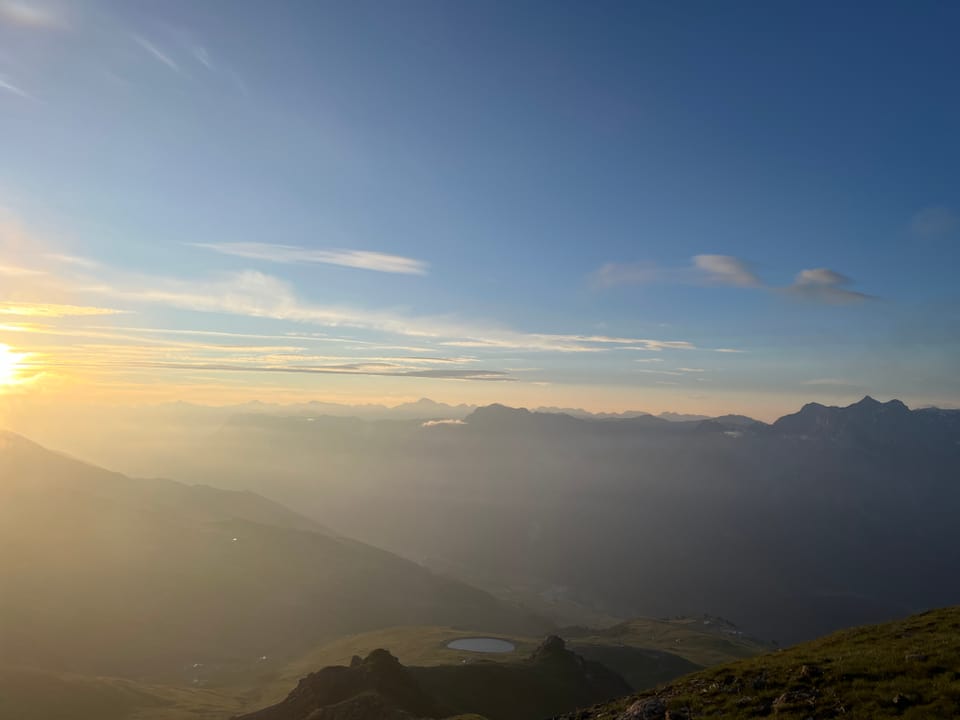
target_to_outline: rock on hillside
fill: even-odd
[[[296,688],[281,702],[265,709],[241,716],[238,720],[341,720],[404,720],[408,718],[436,718],[440,713],[434,702],[424,691],[408,670],[386,650],[376,649],[364,659],[355,658],[350,667],[339,666],[327,667],[300,680]]]
[[[526,660],[500,662],[481,659],[463,664],[406,668],[385,649],[375,650],[362,660],[356,657],[349,667],[339,666],[329,667],[303,678],[285,700],[265,709],[242,716],[236,720],[408,720],[412,718],[437,718],[475,714],[491,720],[521,720],[544,717],[621,696],[631,691],[629,685],[618,675],[599,663],[589,661],[566,649],[564,641],[552,635]]]

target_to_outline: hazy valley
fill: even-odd
[[[455,423],[446,418],[379,420],[273,413],[232,415],[211,431],[149,455],[160,473],[212,484],[135,479],[98,468],[7,433],[0,449],[0,549],[5,589],[0,607],[6,701],[22,718],[219,718],[279,701],[304,675],[385,649],[407,667],[436,717],[471,711],[495,720],[552,715],[664,682],[701,668],[751,656],[841,627],[894,618],[956,600],[960,534],[951,520],[960,505],[955,479],[960,462],[960,413],[865,400],[845,408],[811,405],[770,425],[737,416],[674,422],[650,416],[592,418],[491,406],[473,410]],[[545,665],[536,648],[547,633],[561,634],[571,652],[600,665],[591,673],[572,660]],[[503,656],[449,649],[449,642],[468,637],[502,637],[512,649]],[[301,720],[289,705],[256,717]],[[37,685],[57,688],[31,716]],[[591,685],[601,666],[612,679]],[[501,701],[479,688],[504,688]]]

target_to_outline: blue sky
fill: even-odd
[[[919,404],[960,405],[960,296],[955,279],[960,235],[959,7],[948,2],[850,3],[52,2],[0,1],[0,304],[0,342],[22,358],[17,394],[96,390],[135,401],[181,398],[215,402],[312,398],[398,401],[426,395],[442,400],[619,409],[736,410],[770,416],[808,399],[839,403],[869,393]]]

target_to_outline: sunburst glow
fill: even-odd
[[[6,386],[15,385],[21,380],[20,376],[21,364],[25,356],[24,354],[13,352],[9,346],[0,344],[0,387]]]

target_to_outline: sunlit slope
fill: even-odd
[[[220,720],[240,711],[241,703],[229,694],[203,689],[184,689],[142,684],[128,680],[106,677],[92,677],[0,666],[0,718],[18,720]]]
[[[698,672],[654,690],[565,716],[569,720],[613,720],[617,718],[663,718],[668,710],[669,717],[733,719],[774,716],[781,718],[851,718],[855,720],[890,718],[960,718],[960,607],[952,607],[916,615],[901,621],[846,630],[793,648]]]
[[[319,531],[306,520],[255,496],[189,487],[166,481],[133,480],[54,454],[16,436],[4,435],[0,455],[0,576],[5,584],[0,599],[0,663],[46,669],[187,681],[202,667],[205,674],[229,675],[292,656],[336,635],[402,624],[433,622],[506,631],[543,630],[543,624],[473,588],[435,575],[417,565],[380,550]]]

